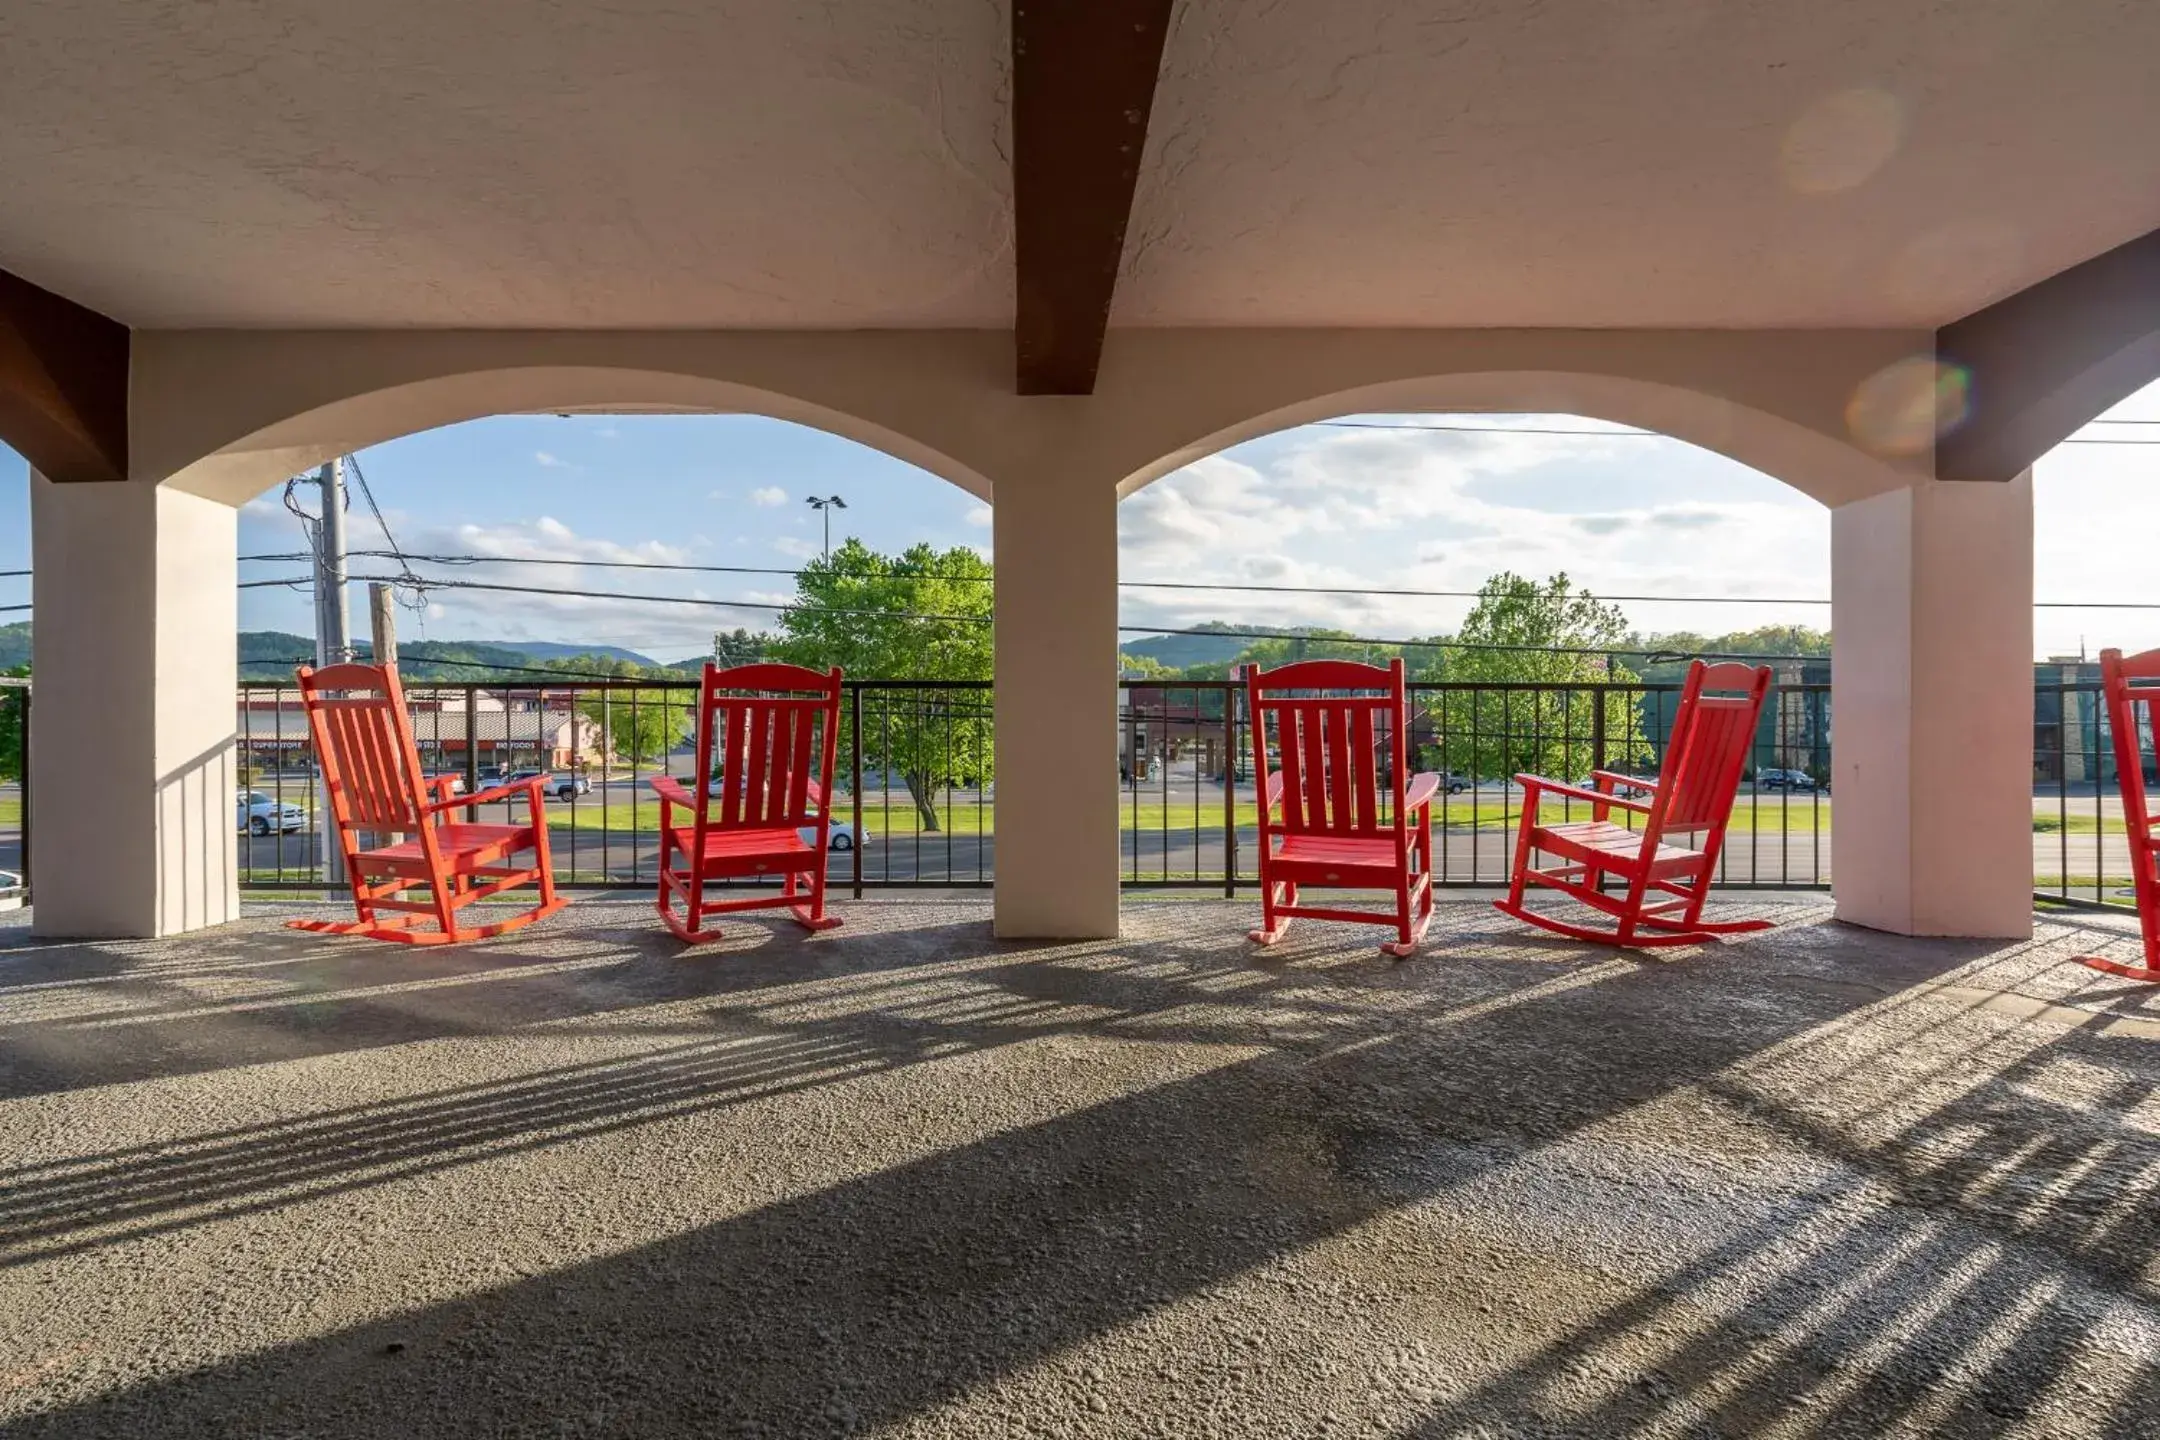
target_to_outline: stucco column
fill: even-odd
[[[1915,935],[2023,938],[2032,926],[2033,564],[2031,476],[2029,472],[2006,484],[1925,481],[1833,510],[1833,886],[1840,920]]]
[[[221,503],[146,483],[60,485],[32,475],[34,700],[30,759],[33,927],[41,935],[95,937],[155,937],[226,921],[237,915],[237,850],[234,831],[236,643],[236,510]]]
[[[999,936],[1017,938],[1107,938],[1118,934],[1119,908],[1116,754],[1117,495],[1113,484],[1084,482],[1044,470],[1029,477],[997,480],[993,519],[997,577],[995,610],[996,832],[995,930]]]

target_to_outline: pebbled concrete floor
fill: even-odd
[[[544,927],[459,952],[415,952],[285,931],[280,910],[179,942],[53,945],[0,929],[0,1430],[9,1436],[1061,1436],[2160,1435],[2160,994],[2067,963],[2080,948],[2134,949],[2122,921],[2054,916],[2023,944],[1902,940],[1839,926],[1814,899],[1734,903],[1778,914],[1785,928],[1721,946],[1632,958],[1528,934],[1480,904],[1445,905],[1421,956],[1385,961],[1371,932],[1308,924],[1265,954],[1243,943],[1252,907],[1213,901],[1135,901],[1117,943],[996,943],[984,902],[859,902],[824,936],[754,919],[699,952],[681,951],[639,906],[585,901]]]

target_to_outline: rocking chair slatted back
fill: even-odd
[[[2148,749],[2153,748],[2160,757],[2160,648],[2125,657],[2119,650],[2103,650],[2101,661],[2104,692],[2133,876],[2133,895],[2149,932],[2160,940],[2160,816],[2154,812],[2146,779]]]
[[[2147,755],[2157,736],[2156,724],[2160,724],[2160,648],[2125,657],[2118,649],[2103,650],[2101,660],[2103,687],[2127,831],[2131,834],[2133,850],[2151,847],[2155,817],[2146,780]]]
[[[1394,718],[1407,712],[1404,667],[1399,660],[1388,669],[1345,661],[1310,661],[1246,675],[1257,774],[1268,784],[1268,736],[1272,729],[1279,750],[1284,834],[1374,837],[1392,833],[1401,818],[1405,741]],[[1387,771],[1393,802],[1385,824],[1379,796],[1380,747],[1387,747]]]
[[[342,663],[320,669],[301,667],[296,673],[333,816],[339,824],[367,831],[413,833],[425,828],[426,791],[398,677],[387,667]]]
[[[698,776],[709,779],[718,768],[719,795],[699,807],[697,825],[706,830],[797,828],[815,823],[811,802],[813,782],[829,796],[836,751],[842,676],[838,669],[825,674],[792,665],[764,664],[724,670],[708,664],[701,693],[697,732]]]
[[[1657,835],[1722,827],[1730,814],[1770,681],[1770,669],[1735,663],[1706,666],[1699,662],[1690,669],[1679,703],[1666,772],[1647,829]],[[1711,690],[1740,693],[1706,694]]]

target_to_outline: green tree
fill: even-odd
[[[775,641],[775,636],[742,628],[729,631],[716,632],[713,638],[712,661],[723,669],[754,663],[768,656]]]
[[[1576,687],[1635,682],[1634,673],[1612,662],[1609,653],[1624,646],[1629,632],[1622,611],[1573,586],[1564,572],[1540,583],[1507,571],[1490,576],[1454,641],[1426,654],[1417,677],[1471,685],[1532,685],[1539,689],[1440,691],[1436,721],[1446,768],[1486,778],[1527,771],[1567,779],[1581,778],[1597,761],[1598,709],[1603,706],[1604,765],[1617,767],[1648,756],[1630,695]]]
[[[611,754],[635,764],[661,762],[688,735],[695,716],[695,692],[687,690],[637,687],[590,692],[578,701],[577,710],[596,725]],[[632,662],[582,655],[548,665],[550,669],[600,678],[629,679],[647,678],[645,669]]]
[[[28,692],[17,686],[0,687],[0,780],[20,781],[27,758],[24,752],[24,711]],[[30,675],[30,665],[22,664],[0,669],[0,678],[25,679]]]
[[[772,649],[775,658],[821,670],[838,665],[853,679],[986,681],[992,677],[992,567],[973,550],[960,546],[942,552],[920,544],[897,556],[879,555],[852,537],[827,557],[807,561],[798,573],[796,601],[781,615],[782,636]],[[869,692],[863,717],[863,763],[901,775],[926,832],[940,829],[937,802],[945,786],[958,777],[986,783],[994,772],[994,751],[989,696],[979,690]]]

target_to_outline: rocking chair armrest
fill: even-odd
[[[447,798],[454,793],[450,787],[454,786],[462,782],[462,776],[451,774],[442,774],[425,778],[425,785],[428,790],[441,792],[443,798]]]
[[[494,787],[468,795],[459,795],[431,804],[427,808],[429,814],[512,800],[524,796],[537,816],[542,807],[541,791],[545,777],[536,776],[530,779],[513,784]]]
[[[664,801],[674,803],[696,812],[698,802],[684,787],[681,782],[673,777],[661,776],[650,779],[648,783],[656,794]]]
[[[1606,791],[1589,789],[1529,774],[1517,774],[1513,779],[1525,790],[1524,809],[1526,814],[1534,813],[1536,799],[1540,793],[1550,793],[1582,800],[1594,805],[1623,809],[1647,815],[1652,807],[1646,803],[1622,798]]]
[[[806,783],[806,796],[809,802],[813,804],[822,812],[826,809],[826,789],[816,778],[807,778]]]
[[[1284,785],[1283,773],[1277,771],[1267,775],[1264,782],[1262,808],[1270,813],[1282,797]]]
[[[1633,788],[1655,793],[1660,783],[1659,779],[1634,776],[1603,770],[1593,770],[1592,775],[1593,782],[1609,782],[1618,787]]]
[[[1405,791],[1402,812],[1406,816],[1428,806],[1440,788],[1441,778],[1437,773],[1425,772],[1412,776]]]

